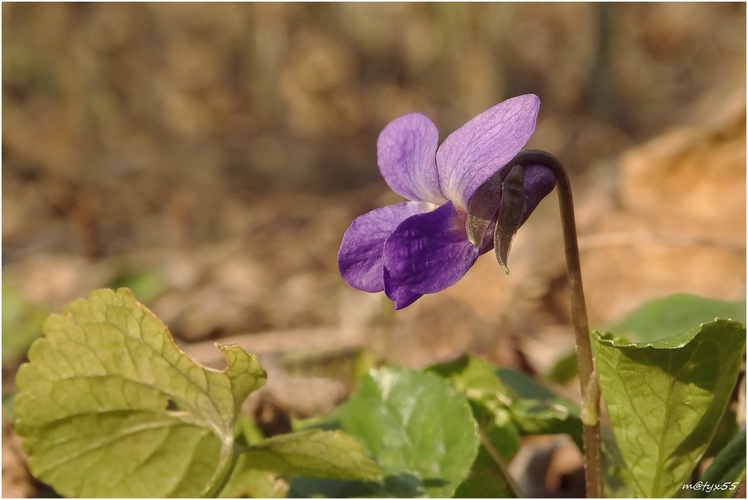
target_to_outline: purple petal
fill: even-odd
[[[452,203],[448,202],[434,211],[412,216],[403,221],[385,242],[383,261],[392,281],[393,289],[402,287],[414,293],[433,293],[444,289],[455,283],[464,275],[477,259],[479,251],[468,241],[465,228],[465,214],[457,211]]]
[[[477,188],[485,182],[499,169],[512,159],[525,145],[534,131],[540,103],[539,98],[531,93],[506,100],[476,116],[446,138],[437,151],[436,159],[442,193],[462,209],[466,209],[468,201]]]
[[[438,144],[438,129],[428,117],[420,113],[412,113],[400,117],[389,123],[380,133],[377,144],[377,159],[382,176],[393,191],[409,200],[430,202],[441,204],[447,201],[440,188],[435,158]]]
[[[356,218],[344,234],[338,256],[338,262],[340,273],[346,283],[355,288],[369,292],[378,292],[384,290],[384,274],[382,257],[385,241],[401,222],[411,216],[434,210],[435,206],[424,202],[407,202],[376,209]]]
[[[526,196],[525,211],[521,224],[525,222],[540,202],[544,198],[554,189],[556,181],[555,176],[549,168],[541,165],[527,165],[524,169],[524,187]]]
[[[384,270],[384,289],[386,296],[393,301],[395,310],[402,309],[410,305],[423,295],[418,293],[413,292],[403,287],[399,287],[393,283],[390,275],[386,268]]]

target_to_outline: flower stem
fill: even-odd
[[[509,164],[526,166],[531,165],[544,165],[554,173],[556,179],[567,267],[572,317],[576,338],[577,358],[583,404],[582,410],[586,496],[591,498],[603,496],[602,463],[599,420],[598,416],[600,395],[591,346],[585,300],[583,291],[580,261],[571,187],[567,173],[558,159],[550,153],[540,150],[526,150],[519,153]]]

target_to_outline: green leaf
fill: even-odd
[[[704,324],[697,329],[645,344],[622,344],[596,334],[598,370],[601,388],[619,448],[627,466],[629,487],[638,497],[671,497],[687,479],[712,438],[735,384],[745,345],[745,326],[735,321],[719,320]]]
[[[381,471],[376,463],[365,457],[359,443],[339,430],[327,431],[312,429],[263,440],[258,434],[258,428],[243,415],[236,424],[240,442],[255,443],[239,455],[234,471],[226,487],[221,493],[222,497],[250,496],[255,497],[279,497],[288,495],[289,485],[276,476],[281,473],[290,476],[306,476],[306,478],[293,477],[287,478],[296,488],[290,493],[294,496],[308,496],[307,494],[331,496],[340,496],[343,491],[350,493],[342,496],[357,496],[382,489],[381,485],[364,481],[381,481]],[[327,416],[324,421],[316,419],[328,426],[334,426]],[[337,478],[334,482],[308,478]],[[314,490],[299,492],[299,483],[303,487]]]
[[[612,332],[619,336],[635,342],[646,342],[655,340],[671,333],[687,331],[695,325],[719,319],[732,319],[746,323],[746,301],[730,302],[705,297],[679,293],[647,302],[621,319],[597,328],[600,331]],[[549,379],[559,383],[565,383],[577,376],[577,366],[576,353],[572,350],[558,359],[547,375]]]
[[[704,297],[680,293],[650,301],[646,303],[617,322],[599,328],[600,331],[614,332],[617,336],[624,337],[637,342],[645,342],[652,341],[672,333],[689,331],[696,325],[718,319],[731,319],[746,323],[746,301],[730,302]]]
[[[468,478],[459,485],[454,495],[455,498],[514,498],[517,496],[507,484],[504,474],[508,474],[505,467],[502,470],[502,467],[491,454],[486,447],[481,446]]]
[[[468,498],[484,498],[515,497],[518,493],[514,484],[508,472],[507,465],[518,450],[520,445],[520,436],[508,410],[504,408],[480,402],[471,401],[471,406],[479,428],[481,442],[478,455],[471,468],[469,477],[460,484],[455,493],[455,497]]]
[[[413,473],[419,477],[427,494],[434,497],[451,497],[460,483],[466,478],[477,455],[479,443],[476,424],[466,397],[437,375],[402,369],[385,368],[370,372],[361,382],[356,392],[337,412],[342,428],[363,443],[369,455],[375,457],[388,476],[385,482],[394,475]]]
[[[148,303],[154,300],[163,294],[168,288],[167,283],[162,271],[154,268],[142,269],[138,267],[125,265],[118,271],[118,275],[106,286],[117,289],[122,288],[128,288],[134,296],[144,303]]]
[[[482,437],[482,449],[489,442],[492,448],[489,453],[497,455],[506,461],[511,460],[519,449],[520,439],[519,433],[508,408],[514,401],[515,394],[498,378],[495,366],[475,356],[464,355],[454,360],[430,366],[427,371],[437,374],[447,379],[468,397],[472,411]]]
[[[568,434],[581,449],[582,445],[582,425],[579,407],[571,401],[556,394],[523,373],[508,369],[501,368],[497,370],[497,374],[502,383],[507,387],[512,401],[509,409],[513,416],[513,420],[524,434]]]
[[[463,355],[451,361],[435,364],[427,368],[427,371],[435,373],[450,380],[457,388],[463,392],[472,400],[496,399],[508,393],[507,387],[501,382],[496,373],[497,368],[489,363],[475,356]]]
[[[426,370],[446,378],[467,395],[475,419],[478,425],[481,441],[478,455],[471,469],[469,477],[461,483],[454,495],[458,497],[503,497],[514,496],[506,478],[508,474],[505,466],[514,456],[520,447],[520,434],[507,407],[511,402],[512,395],[506,386],[500,381],[495,372],[496,368],[489,363],[475,356],[465,355],[451,361],[433,365]]]
[[[254,469],[242,453],[238,458],[229,480],[226,485],[221,491],[219,496],[222,498],[283,498],[287,495],[289,488],[288,484],[271,471]]]
[[[276,436],[252,446],[242,454],[247,464],[253,468],[274,471],[289,475],[298,475],[323,478],[346,480],[379,481],[381,477],[381,471],[378,465],[364,455],[360,444],[350,436],[339,430],[329,431],[312,429],[304,431]]]
[[[87,300],[80,299],[69,304],[60,315],[51,315],[44,324],[45,337],[36,341],[29,350],[29,362],[19,369],[16,380],[19,393],[15,401],[15,429],[22,438],[32,474],[64,496],[101,497],[129,497],[202,496],[214,494],[226,479],[233,461],[234,425],[241,404],[247,395],[264,384],[266,375],[255,358],[237,347],[219,346],[227,362],[227,368],[222,372],[199,366],[177,347],[164,324],[136,300],[127,289],[94,291]]]
[[[33,341],[40,337],[43,332],[42,328],[45,318],[49,315],[49,311],[41,306],[32,304],[24,300],[19,292],[7,282],[3,281],[2,286],[2,332],[2,360],[4,364],[12,360],[20,361]]]
[[[241,447],[247,447],[252,444],[259,442],[265,439],[265,436],[259,426],[252,420],[244,414],[239,414],[235,426],[234,437],[235,435],[235,442]]]
[[[296,498],[360,498],[364,497],[375,498],[417,498],[424,497],[425,493],[420,479],[412,474],[404,473],[387,475],[381,483],[354,481],[346,481],[316,478],[300,477],[290,477],[290,484],[289,497]]]
[[[576,352],[572,350],[557,359],[547,374],[548,379],[558,384],[567,384],[577,377],[578,373],[578,368]]]
[[[499,407],[508,409],[513,417],[513,421],[523,434],[550,434],[561,433],[568,434],[581,445],[582,424],[579,418],[579,409],[576,404],[554,393],[541,384],[524,374],[513,370],[496,367],[485,361],[473,356],[463,356],[455,360],[431,366],[427,369],[449,379],[474,402],[480,403],[487,408],[497,412]]]
[[[746,470],[746,432],[744,429],[730,441],[717,455],[703,476],[700,481],[704,484],[713,485],[719,485],[721,489],[716,489],[711,492],[707,492],[706,489],[701,489],[694,496],[701,497],[723,497],[734,496],[739,482],[745,478]]]

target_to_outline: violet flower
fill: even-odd
[[[506,166],[521,150],[534,132],[540,102],[537,96],[529,94],[509,99],[479,114],[446,138],[439,147],[437,126],[422,113],[410,113],[392,121],[382,130],[377,143],[378,163],[382,176],[392,190],[409,201],[376,209],[356,218],[344,235],[338,257],[339,269],[344,280],[353,287],[368,292],[384,291],[398,310],[406,307],[425,294],[441,291],[456,283],[472,266],[479,256],[494,247],[491,231],[485,231],[482,242],[471,243],[466,232],[467,208],[473,194],[490,179],[504,178],[509,170]],[[520,178],[525,191],[524,214],[514,216],[520,226],[555,185],[555,177],[548,168],[540,165],[526,165]],[[494,207],[498,213],[500,200],[496,198]],[[492,196],[501,198],[501,192],[493,191]]]

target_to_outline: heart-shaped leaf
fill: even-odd
[[[612,339],[594,335],[597,345],[597,366],[601,389],[616,439],[627,466],[629,487],[638,497],[670,497],[687,481],[694,466],[711,440],[735,385],[745,345],[745,326],[735,321],[716,320],[693,330],[648,343],[638,344],[622,344]]]
[[[228,364],[224,371],[211,370],[198,365],[178,348],[164,324],[134,298],[128,289],[95,291],[87,298],[74,301],[65,308],[62,315],[51,315],[44,325],[45,337],[36,341],[29,350],[29,362],[19,369],[16,380],[19,392],[15,402],[15,429],[22,438],[32,474],[62,495],[74,497],[127,497],[206,496],[216,493],[225,481],[233,461],[234,426],[241,403],[247,395],[264,384],[266,376],[255,357],[236,347],[219,346]]]
[[[626,338],[634,342],[647,342],[656,340],[669,334],[691,330],[693,326],[718,319],[729,319],[745,322],[746,318],[746,301],[731,302],[682,293],[678,293],[649,301],[627,315],[619,321],[603,326],[598,330],[612,332],[617,336]]]

